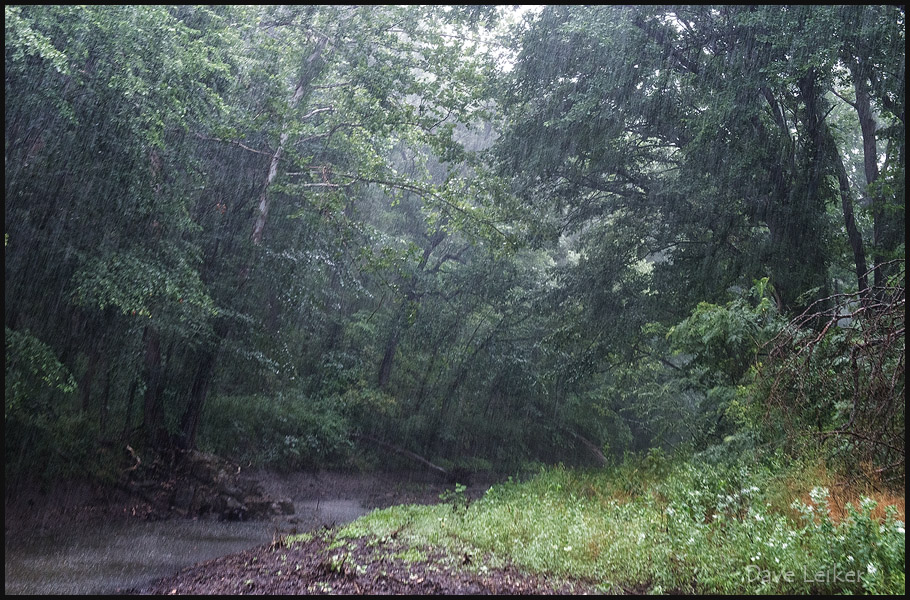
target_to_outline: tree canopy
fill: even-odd
[[[903,473],[904,132],[905,11],[898,6],[550,6],[518,12],[510,6],[5,6],[6,472],[12,477],[113,476],[125,444],[154,451],[201,447],[275,467],[375,465],[389,445],[451,468],[510,470],[539,461],[601,464],[632,450],[718,443],[742,435],[767,444],[817,439],[839,455]],[[783,391],[803,376],[821,382],[814,390]]]

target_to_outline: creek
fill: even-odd
[[[122,589],[136,588],[199,562],[234,553],[272,541],[276,528],[287,531],[291,525],[280,521],[226,522],[213,520],[170,519],[159,521],[116,521],[101,523],[68,525],[50,530],[19,532],[5,535],[5,594],[110,594]],[[296,499],[293,526],[302,531],[334,524],[345,524],[369,512],[359,499]]]

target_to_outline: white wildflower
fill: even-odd
[[[829,494],[828,490],[826,488],[818,487],[814,487],[810,492],[810,498],[816,503],[821,503],[822,501],[826,500]]]

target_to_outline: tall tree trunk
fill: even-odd
[[[421,411],[423,404],[427,397],[427,388],[430,376],[434,371],[442,345],[437,343],[433,348],[433,352],[428,365],[425,369],[416,395],[416,400],[414,404],[414,412],[418,413]]]
[[[380,389],[385,390],[390,382],[395,353],[396,353],[400,336],[401,324],[400,316],[396,321],[386,343],[384,354],[379,368],[377,382]]]
[[[110,394],[112,375],[113,370],[110,365],[110,361],[107,357],[104,361],[105,373],[105,382],[99,412],[99,428],[103,436],[107,431],[110,403]]]
[[[819,286],[825,296],[828,285],[827,273],[828,259],[822,243],[821,223],[825,216],[824,200],[820,192],[826,169],[823,144],[825,121],[823,89],[819,85],[819,74],[812,67],[799,81],[799,95],[804,107],[805,136],[801,152],[806,164],[802,172],[805,179],[797,178],[797,184],[792,187],[789,202],[783,214],[784,247],[788,251],[785,275],[789,277],[789,289],[781,290],[785,306],[794,309],[800,291]]]
[[[378,382],[380,389],[385,389],[390,380],[395,356],[401,333],[407,322],[407,312],[412,302],[419,302],[422,295],[417,288],[417,282],[419,274],[426,270],[429,258],[438,246],[443,242],[447,235],[443,228],[445,220],[428,240],[428,244],[424,249],[421,259],[416,268],[416,275],[409,280],[405,295],[400,306],[391,331],[386,343],[385,350],[380,366],[378,376]]]
[[[868,271],[863,243],[862,236],[855,222],[853,201],[849,179],[841,156],[837,149],[835,141],[829,128],[825,127],[826,147],[830,148],[831,157],[837,174],[841,199],[842,212],[849,243],[853,252],[855,269],[859,292],[864,298],[868,293],[869,285],[867,275]]]
[[[145,331],[145,356],[144,361],[146,388],[144,396],[143,413],[144,417],[143,428],[150,443],[157,445],[163,443],[162,432],[164,423],[162,402],[163,388],[163,372],[160,345],[160,337],[157,331],[149,325]]]
[[[79,383],[79,389],[81,396],[81,408],[83,413],[86,414],[89,412],[91,396],[92,383],[94,379],[100,357],[100,352],[94,348],[88,354],[88,362],[86,371]]]
[[[127,395],[127,401],[123,425],[121,432],[121,438],[126,439],[132,429],[131,424],[132,415],[136,389],[138,384],[138,378],[134,378],[129,387]]]
[[[875,132],[876,126],[867,85],[866,68],[858,61],[850,66],[851,74],[853,78],[856,101],[854,106],[860,123],[863,142],[863,159],[865,179],[867,184],[866,193],[867,200],[871,206],[873,218],[872,257],[874,273],[874,286],[878,288],[884,286],[885,275],[879,265],[883,259],[882,252],[886,243],[884,238],[885,214],[882,197],[872,191],[872,187],[879,177],[877,146]]]
[[[284,152],[285,145],[290,134],[286,131],[280,135],[278,147],[272,157],[268,173],[258,202],[256,218],[251,238],[255,245],[260,245],[269,210],[270,199],[268,192],[270,187],[277,175],[279,163]],[[302,67],[300,79],[289,102],[289,107],[293,110],[308,91],[312,82],[320,72],[323,64],[322,55],[327,43],[327,38],[323,37],[317,42],[314,50]]]
[[[216,363],[217,351],[207,351],[198,361],[187,405],[181,420],[181,442],[185,449],[190,449],[194,448],[199,425]]]
[[[187,405],[181,420],[181,443],[188,448],[194,448],[199,424],[220,348],[229,333],[229,329],[225,327],[219,328],[216,324],[216,342],[215,347],[205,351],[199,361],[193,380]],[[251,238],[254,245],[261,245],[264,230],[270,207],[269,188],[277,177],[279,165],[290,134],[285,130],[279,137],[278,147],[272,156],[267,174],[257,205],[257,210]],[[293,110],[310,90],[312,82],[319,74],[324,64],[323,54],[328,41],[327,37],[320,37],[310,55],[301,67],[300,76],[293,94],[288,103],[289,108]],[[266,315],[266,323],[276,324],[278,305],[272,296],[269,310]],[[245,284],[250,268],[249,264],[240,269],[240,285]]]
[[[468,375],[470,368],[478,354],[492,342],[506,317],[504,315],[497,324],[491,328],[485,339],[474,347],[470,354],[462,359],[458,370],[451,380],[441,398],[440,408],[435,415],[426,444],[427,451],[431,450],[437,445],[443,425],[449,419],[449,413],[452,407],[456,392],[464,382]],[[479,324],[468,341],[469,345],[475,338],[480,326]]]

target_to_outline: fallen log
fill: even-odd
[[[598,446],[588,439],[568,428],[563,429],[578,439],[581,443],[591,454],[601,466],[607,465],[609,461]]]
[[[394,444],[380,440],[368,434],[355,434],[356,438],[367,440],[382,447],[407,457],[418,462],[423,465],[439,473],[449,481],[453,479],[454,475],[442,467],[433,463],[425,458],[415,453]]]

